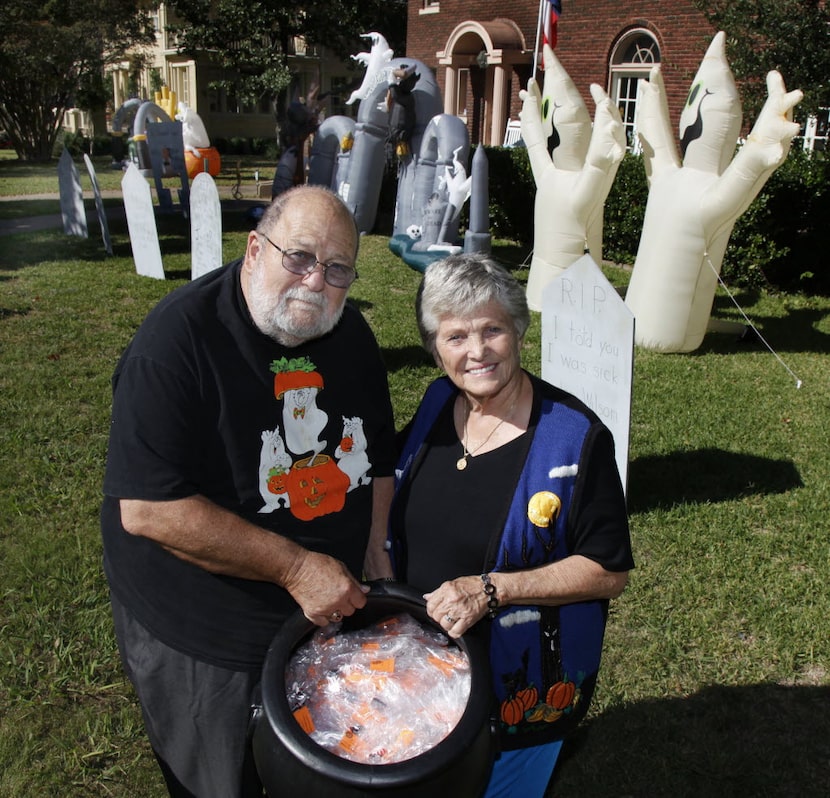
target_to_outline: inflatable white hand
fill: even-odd
[[[786,92],[781,75],[772,71],[767,78],[769,97],[751,134],[736,156],[734,152],[741,124],[740,100],[726,59],[724,34],[719,32],[713,40],[701,64],[680,119],[682,164],[669,128],[668,107],[659,66],[652,70],[648,84],[641,81],[637,122],[650,189],[638,253],[625,301],[636,318],[635,341],[645,348],[667,352],[691,352],[700,345],[706,332],[722,260],[735,221],[753,200],[772,172],[783,162],[799,126],[791,121],[793,107],[802,99],[801,91]]]
[[[522,136],[526,145],[536,188],[534,226],[534,249],[527,289],[528,304],[534,310],[540,311],[544,287],[581,257],[587,248],[596,261],[601,261],[603,205],[625,152],[624,129],[617,108],[600,87],[593,83],[590,90],[596,107],[594,124],[576,87],[549,47],[544,47],[545,74],[543,94],[534,79],[529,80],[527,90],[520,93],[523,105],[520,115]]]

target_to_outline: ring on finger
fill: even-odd
[[[449,624],[453,624],[455,623],[457,619],[456,619],[449,614],[445,614],[445,619]]]
[[[343,617],[343,613],[338,610],[336,610],[329,616],[329,620],[334,623],[341,621]]]

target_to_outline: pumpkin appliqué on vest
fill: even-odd
[[[553,723],[572,713],[579,704],[581,697],[581,690],[577,683],[565,677],[562,680],[550,686],[545,692],[543,700],[535,686],[531,684],[512,693],[501,702],[499,714],[500,719],[510,733],[535,730],[544,725]]]
[[[501,721],[507,728],[508,733],[534,731],[546,724],[551,724],[572,713],[579,703],[581,696],[581,675],[578,683],[564,675],[561,679],[550,685],[541,693],[533,683],[527,681],[527,666],[529,654],[526,650],[522,657],[522,667],[512,673],[502,675],[502,680],[507,690],[507,695],[502,701],[499,708],[499,716]]]

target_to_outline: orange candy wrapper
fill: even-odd
[[[439,744],[455,727],[463,714],[470,696],[470,667],[467,655],[440,632],[426,627],[405,612],[362,629],[332,634],[331,627],[319,630],[293,654],[286,671],[286,687],[288,703],[298,723],[318,745],[343,758],[365,764],[383,764],[403,761],[419,755]]]

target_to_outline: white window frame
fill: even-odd
[[[621,38],[612,52],[609,67],[610,81],[609,94],[620,110],[624,125],[628,150],[636,154],[642,151],[636,129],[636,113],[638,98],[638,79],[648,79],[651,68],[660,61],[660,51],[658,43],[652,33],[645,29],[634,29]],[[635,44],[639,45],[633,59],[626,57],[631,47]]]

